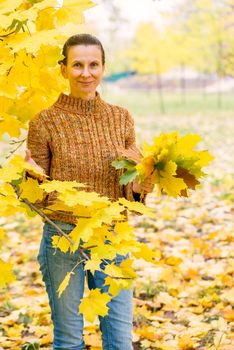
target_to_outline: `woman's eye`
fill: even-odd
[[[75,63],[74,66],[79,67],[82,65],[79,63]]]
[[[94,67],[98,66],[98,63],[96,62],[94,62],[90,64],[92,65],[90,66]]]

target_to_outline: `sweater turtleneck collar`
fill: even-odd
[[[100,111],[101,107],[104,102],[101,98],[99,93],[96,90],[96,94],[94,99],[86,100],[81,98],[73,97],[64,93],[60,93],[60,94],[57,100],[54,104],[54,106],[64,110],[76,113],[83,114],[89,114],[96,113]]]

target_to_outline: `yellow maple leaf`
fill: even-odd
[[[103,208],[92,210],[92,215],[93,217],[98,219],[103,223],[107,224],[111,224],[113,220],[118,220],[122,219],[122,214],[120,213],[124,211],[123,206],[121,206],[118,202],[114,202],[107,206],[106,204],[104,208]]]
[[[91,259],[87,261],[86,261],[84,269],[86,270],[90,270],[92,273],[93,275],[96,270],[102,271],[101,270],[100,265],[102,262],[102,260],[96,255],[98,254],[92,254]]]
[[[71,245],[67,238],[63,236],[55,235],[53,236],[52,237],[52,246],[55,248],[59,248],[62,252],[66,253],[70,247]]]
[[[131,211],[133,211],[146,215],[150,217],[155,218],[155,214],[152,208],[150,208],[146,206],[142,203],[138,202],[131,202],[124,198],[119,198],[119,203],[120,203],[125,207]]]
[[[4,262],[1,258],[0,261],[0,288],[2,288],[4,287],[11,282],[15,280],[15,276],[12,271],[12,269],[13,265],[7,262]]]
[[[181,258],[173,256],[169,257],[165,260],[165,263],[169,265],[176,266],[182,263],[183,261]]]
[[[9,3],[9,1],[7,0],[3,0],[2,2],[1,0],[0,7],[0,14],[6,14],[6,13],[14,11],[17,7],[21,4],[22,0],[14,0],[14,1]]]
[[[205,151],[198,151],[197,153],[199,157],[199,161],[198,159],[195,163],[195,166],[200,167],[207,166],[210,162],[210,161],[214,159],[214,158],[208,151],[204,150]]]
[[[193,151],[194,147],[196,146],[199,141],[201,141],[201,137],[199,135],[195,134],[186,134],[186,135],[181,137],[177,139],[176,148],[177,153],[179,154],[183,154],[183,156],[190,156]]]
[[[162,258],[161,257],[161,252],[158,250],[153,251],[153,250],[149,248],[146,244],[142,243],[138,243],[139,250],[132,253],[138,259],[142,258],[143,259],[146,261],[154,263],[156,259]]]
[[[156,184],[157,182],[160,192],[164,191],[169,195],[175,197],[179,196],[182,190],[186,189],[187,187],[186,183],[182,179],[174,177],[176,176],[176,170],[177,166],[175,162],[171,161],[170,161],[168,162],[167,162],[163,170],[158,171],[157,175],[156,173],[157,179]]]
[[[127,289],[129,289],[132,285],[132,280],[130,279],[115,279],[109,276],[108,275],[105,279],[105,283],[104,284],[105,286],[109,286],[108,293],[110,293],[113,297],[118,295],[120,291],[122,288]]]
[[[89,296],[86,297],[81,300],[81,302],[79,306],[79,312],[83,314],[86,320],[93,323],[98,315],[103,316],[107,315],[108,311],[109,307],[108,309],[107,303],[111,300],[111,296],[106,293],[101,293],[101,291],[97,288],[91,290]]]
[[[20,184],[20,191],[21,189],[20,197],[28,199],[30,202],[34,203],[39,200],[40,202],[43,198],[43,195],[44,191],[38,185],[38,181],[34,179],[30,178],[28,178],[28,179]]]
[[[72,274],[73,276],[74,272],[70,271],[72,272],[68,272],[63,280],[59,286],[58,291],[57,289],[58,295],[59,299],[60,298],[65,289],[68,287],[70,280]]]
[[[134,238],[134,228],[127,222],[118,222],[120,223],[116,223],[114,227],[114,241],[115,243],[120,242],[123,240],[128,240]]]
[[[74,246],[70,246],[70,251],[74,253],[78,248],[80,243],[81,238],[83,242],[87,242],[89,240],[93,233],[93,228],[100,226],[100,223],[98,219],[92,218],[84,219],[86,218],[79,218],[78,223],[77,223],[75,228],[71,231],[69,235],[73,242],[74,242]]]
[[[195,349],[196,341],[192,339],[191,338],[189,335],[183,335],[179,337],[178,341],[178,345],[180,350],[191,350]]]
[[[5,230],[1,228],[0,229],[0,240],[2,240],[5,236]]]
[[[2,133],[7,133],[11,136],[9,137],[17,137],[17,139],[20,135],[20,128],[22,128],[22,124],[16,117],[9,114],[3,113],[1,114],[0,123],[0,135],[4,134]]]
[[[118,265],[117,267],[113,261],[112,263],[107,265],[105,268],[105,272],[106,274],[111,276],[112,277],[122,277],[124,276],[122,270]]]
[[[59,192],[60,193],[65,193],[68,191],[69,191],[76,194],[77,192],[76,188],[83,187],[85,187],[85,185],[81,183],[79,183],[75,181],[65,181],[54,180],[43,183],[39,186],[46,191],[48,193],[55,191],[55,190]]]
[[[128,259],[123,260],[120,265],[121,270],[122,268],[122,273],[124,277],[132,279],[136,278],[137,276],[136,272],[134,271],[132,267],[133,259],[128,258]]]
[[[63,6],[57,11],[55,15],[58,26],[62,26],[69,21],[72,22],[79,23],[83,23],[85,18],[84,19],[83,11],[88,9],[96,5],[95,3],[89,0],[80,0],[78,3],[73,0],[64,0],[63,2]]]
[[[97,193],[96,192],[76,191],[77,192],[71,191],[66,191],[64,192],[59,194],[58,197],[61,200],[67,205],[72,207],[76,205],[82,205],[87,206],[91,205],[96,202],[100,202],[109,203],[109,201],[108,197],[101,196]]]

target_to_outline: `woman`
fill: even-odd
[[[140,156],[135,143],[134,121],[127,110],[121,107],[109,104],[102,100],[96,89],[103,77],[105,66],[105,53],[102,45],[97,38],[88,34],[78,34],[69,38],[64,45],[63,50],[64,59],[60,63],[62,76],[69,81],[70,89],[70,95],[61,93],[55,103],[50,107],[40,112],[30,121],[27,140],[26,160],[43,170],[52,180],[71,181],[75,180],[87,184],[86,191],[94,191],[115,200],[123,196],[129,200],[139,200],[139,195],[142,191],[146,193],[152,191],[152,186],[149,182],[141,185],[136,181],[132,184],[125,186],[119,185],[119,173],[111,165],[112,161],[125,152],[131,151],[136,157]],[[58,249],[55,255],[51,246],[51,238],[55,233],[54,227],[45,221],[43,229],[43,236],[38,257],[39,262],[49,299],[54,327],[54,350],[76,350],[83,349],[85,345],[83,339],[83,317],[77,310],[84,291],[85,270],[83,262],[78,265],[68,287],[61,298],[57,298],[57,289],[67,272],[71,270],[81,257],[79,253],[71,254],[64,254]],[[108,304],[109,311],[107,316],[99,318],[104,350],[132,350],[132,290],[123,290]],[[69,233],[75,226],[77,218],[72,214],[60,211],[48,215],[64,232]],[[88,286],[106,291],[103,285],[106,275],[98,270],[94,275],[87,271]],[[47,206],[56,201],[56,194],[52,193],[47,196],[43,204]],[[118,265],[124,257],[119,255],[117,261]]]

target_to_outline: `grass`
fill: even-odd
[[[219,108],[217,94],[211,94],[203,96],[202,93],[190,93],[186,95],[184,102],[181,99],[181,93],[172,93],[165,92],[163,95],[165,110],[165,114],[171,114],[175,115],[180,114],[187,114],[189,115],[199,113],[206,114],[215,113],[219,114],[225,112],[230,112],[234,111],[234,101],[233,94],[223,94],[221,98],[221,105]],[[111,85],[104,85],[102,93],[104,98],[112,103],[125,106],[127,108],[134,114],[138,114],[146,116],[154,114],[162,114],[162,110],[160,108],[159,98],[157,90],[146,90],[120,89],[118,90]]]

